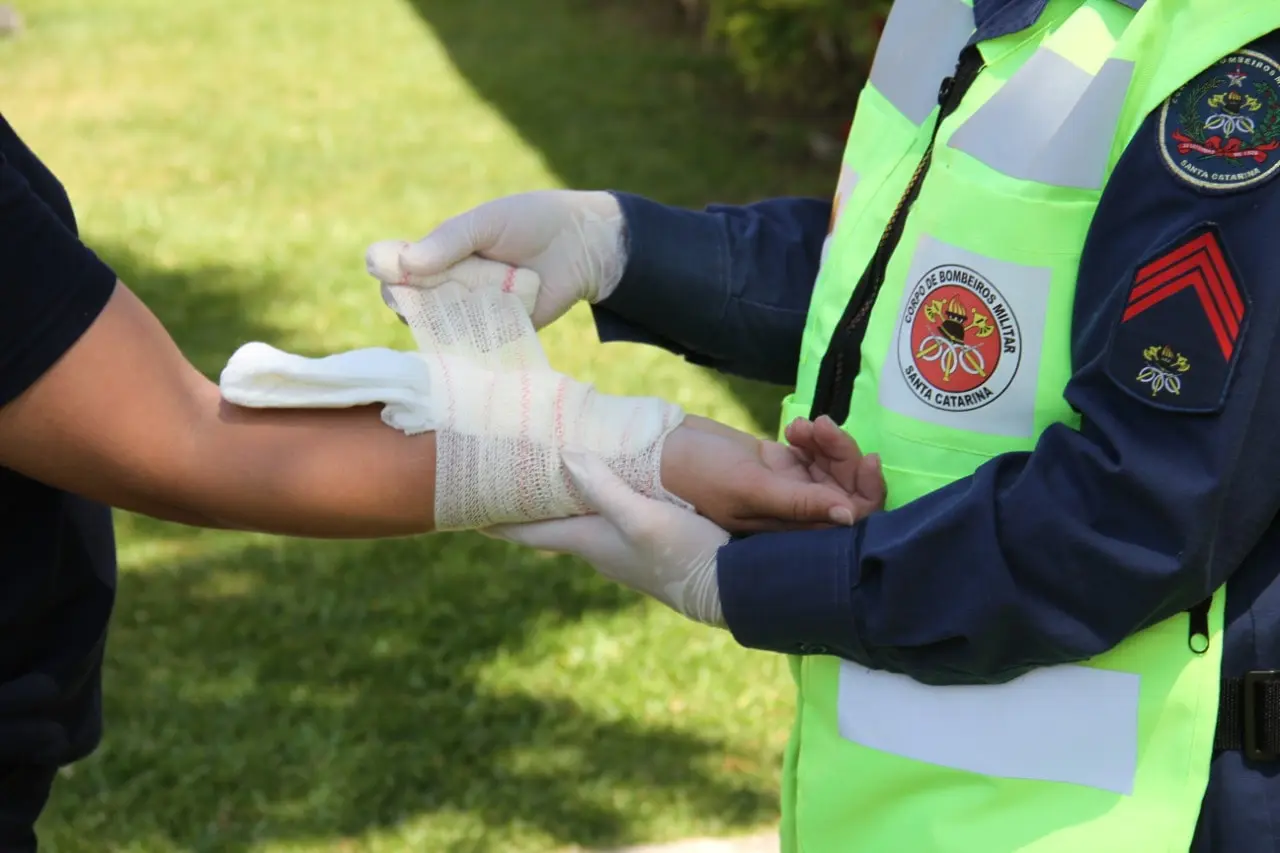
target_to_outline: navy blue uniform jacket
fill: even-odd
[[[1001,682],[1037,666],[1083,660],[1104,652],[1143,628],[1194,606],[1228,582],[1224,675],[1280,667],[1280,453],[1275,432],[1280,421],[1280,181],[1266,180],[1232,192],[1208,192],[1176,176],[1161,158],[1161,136],[1154,113],[1130,144],[1103,193],[1082,258],[1072,325],[1074,374],[1065,396],[1083,418],[1079,431],[1056,425],[1043,434],[1033,452],[998,456],[969,476],[904,507],[876,514],[850,529],[758,535],[731,542],[719,554],[719,580],[727,623],[740,644],[777,653],[830,654],[934,684]],[[721,371],[785,385],[794,384],[800,341],[831,208],[827,200],[781,199],[688,212],[620,192],[628,229],[629,267],[617,291],[594,310],[601,339],[652,343]],[[1209,228],[1248,307],[1229,364],[1197,390],[1184,378],[1184,392],[1195,411],[1153,402],[1108,376],[1109,347],[1140,265]],[[1243,853],[1280,849],[1280,763],[1252,765],[1238,750],[1216,753],[1193,851]],[[1045,0],[977,0],[979,37],[1025,28],[1041,13]],[[1205,315],[1188,310],[1152,315],[1170,341],[1203,346]],[[1253,46],[1272,57],[1280,56],[1280,33]],[[973,555],[960,573],[949,556],[957,553]]]

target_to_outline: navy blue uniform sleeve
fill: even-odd
[[[42,376],[80,337],[96,319],[112,293],[116,279],[113,271],[77,238],[69,206],[57,213],[52,205],[66,200],[59,185],[34,157],[23,159],[22,166],[0,153],[0,284],[0,406],[7,404]],[[30,180],[40,180],[48,195],[52,186],[59,197],[48,202],[35,192],[24,171],[39,170]]]
[[[831,202],[814,199],[780,198],[743,206],[710,206],[702,212],[673,208],[633,195],[618,193],[626,224],[628,255],[626,271],[614,294],[593,308],[601,341],[630,341],[660,346],[691,361],[727,373],[782,385],[794,383],[802,333],[831,213]]]
[[[827,653],[934,684],[1000,682],[1037,667],[1096,657],[1149,625],[1197,606],[1232,576],[1280,510],[1280,460],[1275,434],[1280,408],[1274,377],[1280,376],[1280,271],[1274,233],[1280,218],[1280,146],[1266,143],[1239,165],[1211,155],[1178,159],[1178,136],[1163,137],[1154,114],[1134,137],[1105,189],[1083,252],[1073,317],[1073,375],[1064,394],[1083,419],[1079,431],[1058,424],[1044,431],[1033,451],[998,455],[969,476],[899,508],[874,515],[851,529],[760,535],[730,543],[721,550],[718,571],[726,621],[745,646],[782,652]],[[1223,139],[1191,142],[1216,151]],[[1223,175],[1238,181],[1224,192]]]

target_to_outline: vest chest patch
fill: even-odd
[[[1255,186],[1275,176],[1280,169],[1280,62],[1253,50],[1243,50],[1223,58],[1174,93],[1161,108],[1159,126],[1161,152],[1165,165],[1175,177],[1205,192],[1228,192]]]
[[[884,362],[880,387],[880,405],[902,415],[948,427],[1024,438],[1034,434],[1037,377],[1052,271],[984,257],[926,236],[922,236],[912,263],[897,319],[892,351]]]
[[[1215,229],[1204,225],[1187,234],[1138,269],[1107,351],[1107,372],[1112,381],[1146,403],[1159,408],[1195,412],[1211,412],[1220,409],[1230,383],[1247,320],[1248,299],[1233,270]]]
[[[1022,353],[1021,336],[1013,310],[999,290],[977,271],[959,265],[944,265],[930,269],[916,285],[903,316],[897,354],[901,371],[921,400],[943,410],[968,411],[979,408],[998,398],[1010,386]]]

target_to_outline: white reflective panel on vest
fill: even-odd
[[[885,23],[869,76],[871,85],[914,124],[919,126],[937,106],[941,82],[954,71],[961,51],[975,30],[972,8],[959,0],[896,0]]]
[[[841,660],[838,696],[838,723],[841,736],[863,746],[941,766],[990,776],[1077,784],[1125,795],[1132,793],[1136,773],[1140,676],[1136,674],[1072,665],[1038,669],[1005,684],[968,686],[927,686],[902,675],[869,669]]]
[[[948,147],[964,152],[995,170],[1010,177],[1057,186],[1094,190],[1101,189],[1115,131],[1133,72],[1133,62],[1108,58],[1095,77],[1051,50],[1041,48],[949,138]]]
[[[1036,434],[1035,411],[1041,355],[1052,273],[1049,268],[1027,266],[983,256],[924,235],[920,237],[908,272],[891,349],[882,368],[879,396],[881,406],[898,414],[944,427],[1026,439]]]

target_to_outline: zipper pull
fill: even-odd
[[[944,106],[955,84],[955,76],[947,76],[941,82],[938,94],[938,106]]]
[[[1209,635],[1209,613],[1213,600],[1211,596],[1188,609],[1189,621],[1188,645],[1191,650],[1198,655],[1207,652],[1210,644]]]
[[[952,75],[945,77],[941,83],[938,95],[938,104],[941,108],[944,118],[954,110],[965,93],[985,66],[985,62],[976,46],[971,45],[964,48],[958,56],[956,67]]]

